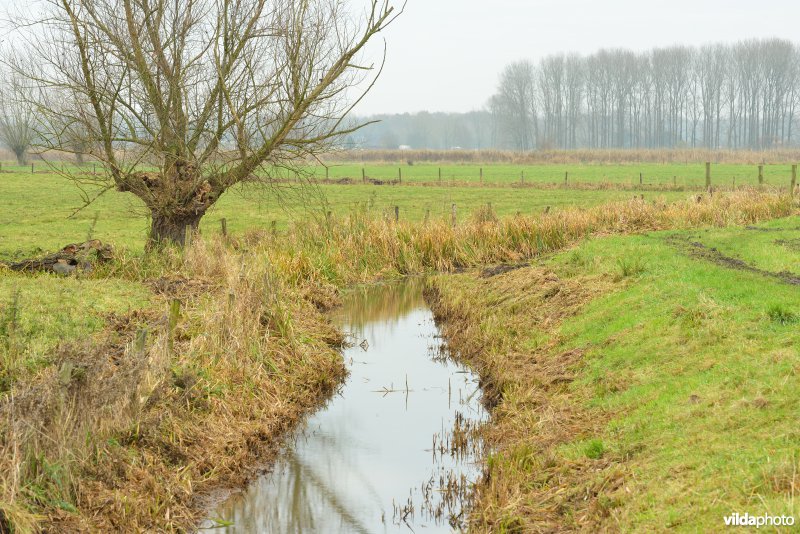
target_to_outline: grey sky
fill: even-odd
[[[536,0],[408,0],[406,11],[385,34],[388,46],[387,62],[383,75],[373,90],[358,107],[358,113],[409,112],[422,110],[439,111],[466,111],[482,107],[494,90],[499,72],[506,63],[523,58],[537,59],[552,53],[573,51],[586,54],[602,48],[622,47],[640,50],[673,44],[701,44],[721,41],[728,42],[757,37],[783,37],[800,43],[800,0]]]

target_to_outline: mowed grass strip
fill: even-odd
[[[799,515],[794,496],[800,483],[796,400],[800,392],[796,376],[800,369],[799,288],[756,273],[737,270],[693,256],[674,246],[672,239],[697,239],[696,231],[592,239],[530,267],[483,279],[476,273],[436,278],[432,295],[438,314],[446,320],[454,342],[498,390],[502,398],[486,436],[498,450],[489,460],[490,471],[473,517],[477,531],[522,532],[552,528],[652,532],[669,528],[684,532],[721,531],[724,516],[734,513]],[[767,232],[738,229],[714,229],[702,233],[703,243],[725,242],[735,236],[743,251],[763,249],[760,239]],[[800,227],[800,219],[790,217],[762,227]],[[772,245],[772,254],[789,261],[784,247]]]

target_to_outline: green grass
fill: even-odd
[[[649,259],[646,273],[626,287],[591,303],[580,315],[567,321],[561,330],[572,346],[591,346],[581,384],[592,389],[609,382],[625,384],[623,391],[595,396],[595,404],[617,415],[609,425],[602,442],[621,456],[631,455],[636,475],[636,496],[624,503],[623,523],[639,531],[671,525],[687,532],[719,528],[722,516],[735,511],[778,514],[799,512],[787,495],[771,488],[773,477],[784,477],[798,467],[797,453],[800,440],[796,427],[796,401],[800,388],[794,377],[800,364],[800,332],[786,318],[796,318],[800,289],[754,274],[737,271],[688,257],[665,242],[661,234],[593,240],[580,247],[581,254],[596,259],[592,271],[614,273],[617,261],[633,261],[641,256]],[[763,251],[757,231],[711,230],[703,232],[704,244],[735,239],[740,251]],[[773,265],[790,261],[779,247],[772,247]],[[796,225],[799,219],[787,219],[782,224]],[[561,255],[552,261],[565,265]]]
[[[363,169],[367,177],[391,181],[401,175],[404,182],[438,182],[440,168],[443,183],[450,181],[479,183],[482,167],[484,183],[508,184],[523,181],[534,183],[563,184],[567,172],[569,183],[614,183],[638,185],[641,172],[643,184],[651,185],[701,186],[705,184],[705,165],[701,163],[673,164],[642,163],[636,164],[560,164],[514,165],[501,164],[485,165],[438,165],[425,163],[410,165],[333,164],[329,167],[328,176],[332,179],[350,178],[360,181]],[[736,177],[736,185],[758,185],[758,166],[743,164],[713,164],[712,169],[712,184],[730,186]],[[766,184],[788,187],[791,175],[791,165],[764,165],[764,180]],[[318,178],[325,178],[325,168],[315,167],[308,170]]]
[[[284,186],[276,189],[236,188],[226,193],[202,221],[202,231],[218,232],[221,218],[227,218],[229,232],[240,233],[253,228],[268,229],[274,220],[280,229],[295,221],[324,217],[325,212],[330,211],[336,216],[348,214],[362,204],[378,215],[394,216],[394,206],[398,206],[402,220],[420,221],[430,211],[430,217],[449,220],[452,204],[456,203],[458,220],[463,220],[490,202],[498,216],[538,213],[548,207],[591,206],[632,197],[632,192],[610,190],[588,191],[581,190],[489,188],[358,186],[322,185],[318,186]],[[141,250],[148,230],[147,211],[134,195],[109,191],[90,206],[75,213],[82,205],[81,191],[67,179],[51,174],[0,173],[0,190],[5,198],[0,214],[0,260],[24,257],[44,251],[55,250],[68,243],[83,241],[89,236],[120,246]],[[644,193],[647,199],[677,200],[689,196],[684,192]]]
[[[107,315],[112,312],[123,313],[147,307],[151,300],[151,291],[140,283],[113,278],[92,279],[76,277],[63,278],[53,274],[39,274],[31,275],[0,271],[0,340],[0,394],[8,389],[15,381],[33,374],[50,363],[53,357],[53,351],[61,341],[87,339],[105,326]]]
[[[507,354],[548,346],[548,338],[556,343],[548,350],[554,359],[573,350],[584,351],[576,379],[569,387],[574,408],[596,414],[589,419],[610,421],[588,435],[579,433],[554,449],[565,465],[586,458],[603,462],[587,484],[602,485],[597,501],[610,512],[607,521],[631,532],[652,532],[672,528],[682,532],[721,531],[723,517],[733,512],[798,516],[800,510],[793,497],[800,479],[800,433],[797,428],[800,358],[800,288],[756,273],[737,270],[694,257],[675,244],[675,237],[696,241],[752,262],[762,269],[800,271],[796,251],[774,243],[775,239],[800,239],[800,218],[791,217],[758,226],[785,229],[775,233],[737,228],[656,233],[592,239],[541,262],[563,280],[607,280],[611,286],[550,332],[533,311],[544,304],[527,295],[525,269],[486,282],[472,275],[436,278],[445,300],[467,309],[480,308],[479,336],[496,340],[498,353],[492,365],[501,365]],[[525,404],[526,392],[537,389],[536,378],[518,375],[506,389],[504,417],[516,418],[523,433],[527,422],[541,419],[536,403]],[[495,462],[504,465],[502,455],[508,454],[524,489],[527,480],[538,480],[540,463],[514,464],[515,451],[528,450],[516,440]],[[595,481],[613,479],[624,472],[622,487]],[[525,502],[525,495],[507,499],[511,502]],[[505,481],[495,479],[496,487],[505,487]],[[536,430],[530,426],[529,439],[534,439]],[[536,362],[549,361],[539,353]]]
[[[686,435],[698,441],[705,431],[696,418],[677,423],[669,418],[683,413],[662,404],[663,387],[679,387],[657,366],[687,368],[680,385],[705,401],[739,386],[728,382],[727,367],[748,364],[770,388],[786,387],[786,365],[796,366],[792,321],[798,312],[792,295],[776,285],[767,292],[754,281],[752,290],[766,299],[756,304],[752,295],[725,297],[735,303],[718,304],[709,278],[721,281],[726,277],[702,272],[719,268],[682,256],[659,235],[596,240],[548,260],[566,276],[577,273],[602,273],[617,283],[620,291],[598,300],[563,326],[564,346],[596,346],[609,335],[616,335],[614,343],[589,352],[582,387],[601,392],[591,405],[623,414],[600,435],[582,436],[572,445],[572,458],[604,462],[636,448],[642,440],[653,446],[640,456],[637,490],[649,501],[658,501],[661,484],[670,500],[669,521],[687,510],[680,488],[669,485],[683,453],[669,451],[673,442],[691,455],[694,442],[683,443],[682,424],[690,426]],[[123,253],[112,274],[101,269],[87,276],[63,278],[47,274],[29,275],[0,271],[0,322],[7,345],[0,348],[0,393],[51,363],[58,343],[90,337],[107,323],[106,314],[156,306],[158,299],[142,283],[147,277],[169,274],[168,262],[154,267],[139,256],[147,229],[146,213],[132,196],[111,191],[90,207],[69,218],[82,199],[72,184],[51,174],[2,173],[0,180],[5,205],[0,211],[0,260],[39,254],[92,236],[134,253]],[[205,233],[216,232],[224,216],[232,233],[268,227],[274,219],[282,229],[295,220],[319,217],[329,209],[338,217],[365,203],[375,215],[399,205],[402,220],[421,220],[429,209],[432,218],[449,218],[451,203],[457,203],[460,222],[490,202],[500,216],[540,212],[546,207],[591,206],[632,196],[632,192],[500,188],[333,186],[275,191],[235,190],[226,195],[204,221]],[[560,243],[557,238],[570,229],[545,225],[549,233],[517,235],[513,231],[493,238],[491,227],[476,226],[473,237],[440,236],[455,231],[446,224],[426,227],[431,235],[417,236],[409,227],[378,224],[357,218],[353,227],[339,227],[338,237],[320,236],[311,227],[284,251],[279,240],[251,259],[261,270],[266,264],[259,258],[267,256],[286,284],[301,278],[321,299],[331,298],[332,282],[342,285],[359,277],[416,270],[398,268],[403,265],[436,268],[458,258],[483,258],[480,248],[496,246],[492,239],[508,238],[503,257],[512,257],[530,235],[554,236],[553,242],[536,243],[535,251]],[[208,305],[197,306],[192,341],[198,360],[209,366],[207,357],[235,368],[237,361],[217,357],[229,349],[212,329],[224,312],[225,301],[206,296]],[[200,243],[183,258],[195,253],[196,270],[187,274],[241,281],[243,288],[263,295],[241,280],[238,252],[218,242],[203,250]],[[751,333],[772,358],[773,364],[757,363],[753,354],[736,361],[725,351],[748,349],[747,344],[727,336],[727,323],[706,336],[703,325],[722,314],[733,323],[746,321],[737,336]],[[763,388],[755,398],[743,389],[736,398],[780,408],[778,436],[785,436],[783,418],[790,409],[785,398]],[[286,332],[307,318],[307,312],[290,312],[269,306],[276,340],[288,339]],[[773,446],[766,440],[753,440],[741,454],[759,461],[767,454],[777,463],[778,474],[791,467],[779,443],[759,456],[755,448]],[[736,435],[717,430],[719,445],[691,458],[699,469],[713,469],[724,461],[713,452],[735,442]],[[710,386],[694,375],[694,360],[709,361],[703,348],[723,362]],[[643,528],[658,525],[663,516],[633,505],[626,509],[631,524]],[[724,240],[737,231],[761,240],[768,234],[747,230],[702,232],[703,240]],[[517,331],[526,337],[521,345],[542,346],[544,334],[534,326]],[[648,208],[656,209],[650,203],[627,203],[631,229]],[[631,387],[612,393],[601,386],[609,372]],[[256,368],[261,369],[261,337],[242,338],[253,342]],[[686,199],[688,193],[645,194],[647,199]],[[736,272],[724,288],[732,292],[743,291]],[[295,347],[319,353],[319,348],[305,342],[319,334],[314,334]],[[738,474],[729,476],[732,488],[747,488]],[[757,480],[758,470],[746,463],[748,481]],[[697,352],[669,353],[676,342],[682,352],[697,343]],[[647,409],[661,410],[649,429]],[[641,341],[642,331],[661,341]],[[663,321],[640,328],[638,320]],[[284,361],[305,362],[294,353]],[[123,278],[125,266],[138,275]],[[592,213],[581,210],[572,218],[579,219]],[[675,334],[664,321],[677,321]],[[687,393],[676,389],[676,404]],[[251,301],[236,297],[243,309]],[[641,394],[624,397],[637,386]],[[516,307],[515,314],[534,307]],[[754,429],[763,421],[753,416]],[[699,211],[705,204],[689,203]],[[232,253],[230,257],[214,252],[222,250]],[[709,481],[699,480],[702,492]],[[728,345],[714,346],[721,338]],[[679,271],[678,278],[664,275]],[[518,520],[506,517],[509,526]],[[503,319],[501,308],[495,321]]]

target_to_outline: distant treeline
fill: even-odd
[[[396,149],[403,146],[419,149],[446,150],[455,148],[472,149],[496,148],[492,114],[485,110],[465,113],[438,113],[421,112],[413,114],[389,114],[355,118],[359,122],[377,121],[363,128],[347,139],[347,145],[351,148],[384,149]]]
[[[491,148],[519,150],[572,148],[672,148],[695,147],[758,150],[799,145],[797,108],[800,103],[800,47],[789,41],[774,39],[694,47],[677,46],[640,53],[622,49],[602,50],[587,57],[571,53],[548,56],[537,63],[522,61],[508,65],[502,72],[496,94],[490,98],[485,110],[462,114],[427,113],[370,117],[383,121],[360,131],[350,144],[367,148],[396,148],[402,144],[418,149]]]

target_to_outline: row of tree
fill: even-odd
[[[700,47],[677,46],[638,53],[628,50],[602,50],[588,57],[560,54],[547,57],[537,63],[522,61],[508,65],[502,73],[497,93],[489,101],[497,146],[525,150],[536,148],[651,148],[691,146],[762,149],[797,144],[797,109],[800,104],[800,47],[784,39],[743,41],[732,45],[719,44]]]

